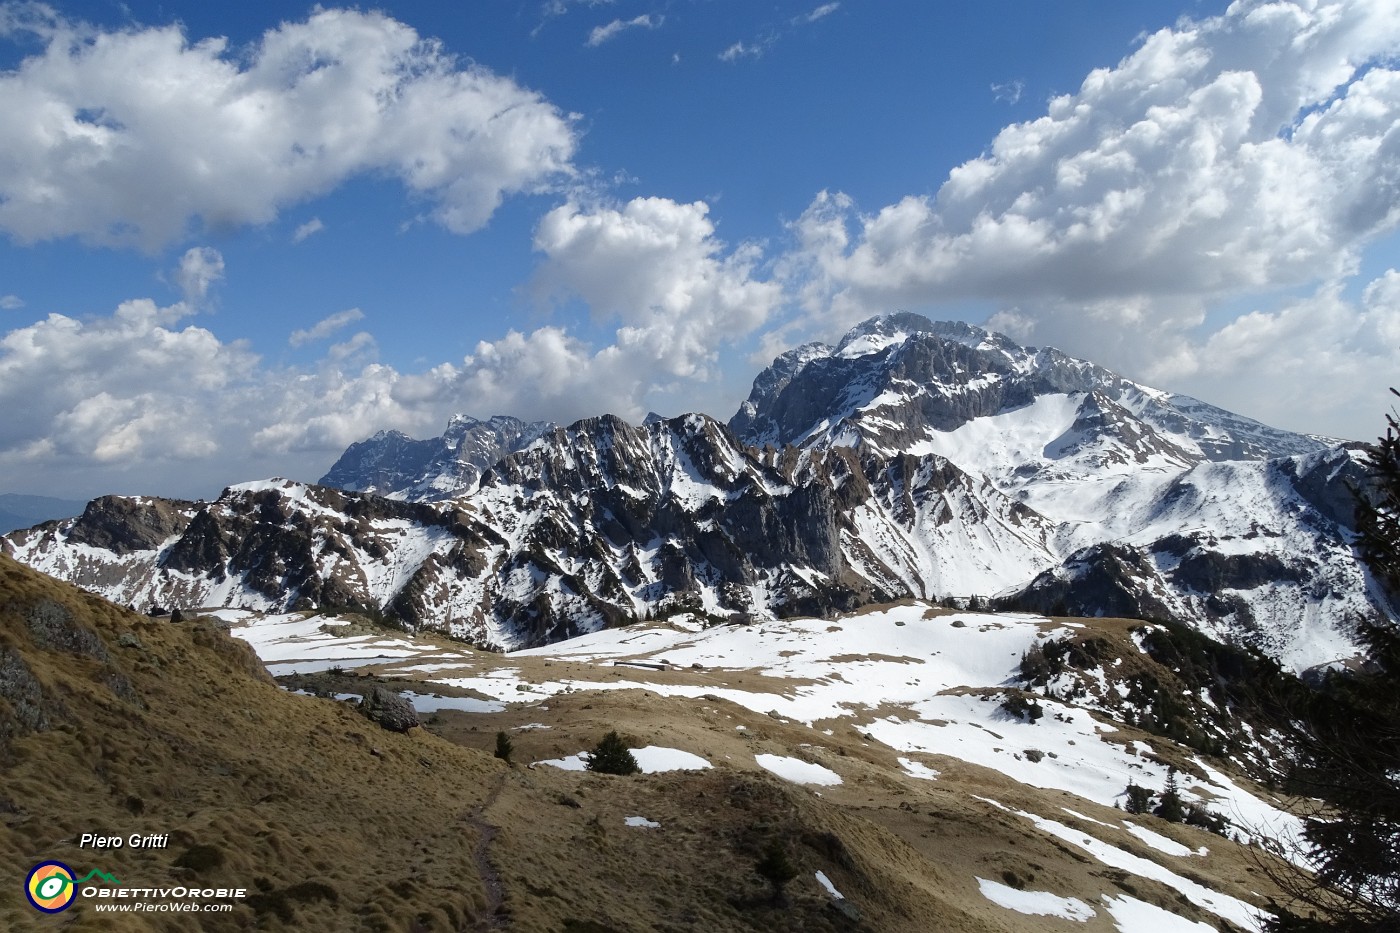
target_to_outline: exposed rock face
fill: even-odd
[[[19,652],[5,647],[0,647],[0,700],[8,709],[0,708],[0,737],[6,746],[15,737],[32,732],[46,731],[52,727],[57,702],[48,697]]]
[[[89,502],[82,514],[72,525],[68,533],[69,540],[122,555],[151,548],[184,529],[189,520],[185,510],[189,503],[172,500],[138,497],[103,496]]]
[[[48,600],[40,600],[26,609],[23,615],[27,628],[36,647],[45,650],[55,650],[103,662],[111,661],[103,641],[94,631],[76,622],[65,606]]]
[[[729,427],[701,414],[652,420],[638,427],[608,415],[549,430],[485,467],[471,491],[438,499],[447,486],[402,486],[389,498],[279,480],[231,487],[213,504],[111,499],[95,501],[81,518],[9,535],[0,546],[38,568],[138,608],[231,605],[270,609],[341,607],[383,612],[408,626],[430,628],[503,648],[537,645],[654,614],[696,610],[713,616],[822,614],[904,596],[984,598],[1043,611],[1173,618],[1203,627],[1218,637],[1251,642],[1300,669],[1349,653],[1350,638],[1337,619],[1378,617],[1351,543],[1350,483],[1360,476],[1351,450],[1271,428],[1142,386],[1052,350],[1029,350],[975,328],[900,315],[855,328],[836,349],[812,344],[784,355],[755,381],[754,392]],[[458,452],[484,421],[459,432]]]
[[[432,502],[458,495],[473,488],[483,471],[506,455],[520,449],[555,426],[542,422],[528,423],[512,417],[498,415],[483,421],[459,414],[451,420],[442,436],[418,441],[396,431],[384,431],[347,449],[318,484],[354,491],[367,491],[386,496]]]

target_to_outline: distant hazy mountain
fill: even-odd
[[[45,521],[72,517],[82,513],[84,502],[50,497],[6,493],[0,495],[0,534],[29,527]]]
[[[318,483],[347,490],[372,492],[398,499],[429,501],[452,497],[474,486],[483,471],[506,455],[524,447],[555,425],[547,422],[526,423],[510,416],[495,416],[483,421],[463,415],[454,416],[442,436],[418,441],[396,431],[382,431],[367,440],[351,445]]]
[[[696,413],[634,426],[608,415],[553,429],[509,419],[456,419],[444,437],[424,442],[386,433],[351,447],[325,481],[380,491],[402,501],[282,481],[241,484],[210,504],[110,498],[93,502],[81,518],[43,531],[11,534],[2,546],[20,559],[124,603],[137,605],[362,606],[392,614],[403,622],[506,647],[540,644],[653,614],[696,609],[714,616],[822,614],[902,597],[970,599],[1052,613],[1177,619],[1225,640],[1250,643],[1298,669],[1352,654],[1351,621],[1381,615],[1352,547],[1351,484],[1361,477],[1352,449],[1270,427],[1189,398],[1152,389],[1055,350],[1028,348],[974,327],[897,314],[856,326],[836,347],[813,343],[784,354],[756,378],[752,394],[728,425]]]

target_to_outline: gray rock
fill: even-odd
[[[0,736],[8,740],[18,734],[50,730],[54,719],[61,716],[61,706],[49,701],[40,683],[18,652],[0,648],[0,696],[10,707],[10,715],[0,720]]]
[[[48,599],[40,599],[27,608],[24,614],[25,621],[36,646],[45,650],[56,650],[105,662],[111,659],[103,641],[94,631],[75,620],[70,611],[61,604]]]
[[[362,713],[385,729],[397,732],[406,732],[420,723],[417,713],[410,702],[399,694],[386,688],[377,686],[367,693],[359,706]]]

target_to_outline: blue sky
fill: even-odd
[[[384,3],[372,11],[273,4],[0,3],[0,403],[16,414],[0,427],[0,489],[76,497],[112,492],[210,496],[227,483],[276,474],[315,480],[346,444],[387,426],[430,436],[456,411],[566,420],[610,410],[628,417],[699,409],[727,419],[768,357],[806,339],[832,339],[864,316],[903,308],[990,325],[1287,428],[1356,438],[1375,434],[1400,348],[1400,275],[1393,271],[1400,206],[1400,15],[1391,1],[1264,3],[1011,3],[496,0],[473,4]]]

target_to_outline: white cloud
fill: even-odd
[[[17,296],[12,294],[0,295],[0,310],[17,310],[25,307],[25,302]]]
[[[829,2],[819,6],[804,16],[799,18],[801,21],[809,23],[815,22],[835,12],[840,6],[840,2]]]
[[[294,232],[292,237],[293,243],[300,243],[310,237],[324,230],[325,226],[319,217],[313,217],[312,219],[298,226]]]
[[[1372,61],[1400,51],[1400,13],[1392,3],[1333,5],[1313,11],[1301,4],[1237,4],[1223,17],[1160,31],[1115,68],[1094,70],[1076,93],[1051,100],[1046,116],[1002,129],[985,155],[953,169],[935,197],[911,196],[868,215],[854,215],[849,204],[819,197],[796,227],[800,235],[823,230],[820,248],[811,252],[838,305],[877,307],[972,297],[1016,301],[1047,296],[1086,301],[1150,294],[1219,295],[1242,289],[1301,283],[1347,272],[1354,264],[1357,245],[1400,219],[1400,129],[1400,74]],[[843,226],[844,247],[831,250],[832,224]]]
[[[281,472],[315,480],[343,446],[386,424],[420,432],[440,430],[445,411],[395,398],[395,387],[406,379],[387,367],[363,361],[364,337],[358,337],[311,369],[290,370],[266,367],[243,341],[222,342],[209,330],[183,323],[192,312],[183,302],[166,308],[142,298],[124,303],[112,315],[79,320],[56,314],[0,338],[0,404],[12,412],[0,425],[0,467],[17,488],[96,494],[106,491],[140,491],[171,495],[209,495],[228,483]]]
[[[196,247],[189,249],[184,253],[174,274],[175,284],[180,288],[186,304],[193,308],[200,306],[204,303],[212,286],[224,278],[225,264],[220,251],[210,247]]]
[[[591,31],[585,45],[589,47],[597,47],[614,38],[625,30],[634,28],[657,29],[664,21],[664,17],[659,15],[642,14],[629,20],[615,19],[604,25],[596,27]]]
[[[479,344],[458,373],[464,396],[491,400],[491,408],[565,421],[610,410],[625,417],[640,417],[657,395],[712,382],[721,348],[747,337],[766,322],[784,299],[780,284],[757,277],[759,247],[747,243],[730,250],[718,239],[704,202],[685,204],[662,198],[638,198],[620,206],[587,209],[571,202],[546,214],[536,231],[535,246],[545,257],[533,286],[536,296],[578,296],[588,305],[595,327],[612,331],[612,342],[598,349],[554,326]]]
[[[991,89],[995,99],[1009,104],[1018,103],[1024,91],[1024,82],[1018,79],[1003,83],[992,83]]]
[[[0,422],[0,469],[15,488],[87,495],[113,489],[179,495],[210,494],[226,483],[277,473],[315,480],[347,445],[385,427],[430,437],[456,412],[514,414],[565,421],[609,411],[636,420],[650,407],[693,410],[694,390],[714,385],[719,350],[762,326],[783,297],[779,285],[756,276],[757,249],[749,244],[730,249],[717,238],[705,204],[643,197],[616,207],[560,206],[542,220],[534,243],[543,256],[536,287],[541,295],[578,295],[590,304],[598,346],[553,325],[482,342],[466,357],[407,373],[377,362],[375,339],[363,331],[327,348],[321,360],[299,367],[269,367],[244,342],[222,342],[209,329],[188,325],[193,303],[160,307],[150,300],[127,301],[110,316],[78,320],[57,314],[0,338],[0,406],[13,414]],[[350,308],[290,335],[293,346],[324,340],[364,317]]]
[[[211,432],[220,419],[207,417],[205,405],[248,377],[256,361],[242,344],[222,344],[207,330],[191,326],[176,331],[172,326],[190,312],[184,304],[162,309],[145,299],[123,303],[112,316],[82,321],[55,314],[35,324],[12,331],[0,341],[0,404],[12,412],[0,426],[0,443],[8,469],[19,471],[30,465],[38,472],[69,466],[105,465],[141,457],[183,459],[208,455],[218,446]]]
[[[1389,404],[1387,391],[1400,371],[1400,273],[1392,269],[1366,286],[1358,303],[1346,301],[1337,285],[1326,285],[1311,297],[1290,302],[1278,311],[1245,313],[1201,340],[1180,340],[1163,355],[1157,374],[1163,381],[1190,384],[1192,392],[1218,405],[1240,411],[1271,424],[1354,439],[1371,440],[1383,427],[1382,416]]]
[[[740,41],[734,43],[719,53],[718,58],[726,62],[733,62],[743,58],[760,58],[773,43],[768,40],[757,40],[751,44]]]
[[[295,347],[326,338],[354,322],[364,319],[364,313],[358,308],[353,308],[331,314],[308,329],[299,329],[292,332],[289,337],[289,344]]]
[[[325,193],[353,176],[380,171],[398,178],[412,195],[431,201],[435,220],[457,233],[480,228],[507,194],[537,190],[568,173],[577,138],[570,118],[536,93],[474,64],[461,64],[431,39],[380,13],[317,9],[306,21],[282,23],[245,51],[234,52],[222,38],[190,41],[178,26],[99,32],[49,15],[17,22],[12,6],[5,28],[31,31],[46,43],[45,49],[0,78],[0,229],[24,243],[76,235],[91,243],[155,249],[184,235],[196,220],[207,228],[267,223],[284,207]]]
[[[1222,17],[1180,23],[1151,35],[1117,66],[1090,72],[1077,92],[1052,99],[1043,117],[1003,128],[984,155],[952,169],[935,196],[910,196],[866,214],[841,193],[821,193],[791,228],[799,246],[781,267],[808,315],[782,337],[808,330],[832,335],[856,319],[901,307],[927,309],[972,303],[1002,309],[992,322],[1031,342],[1052,344],[1142,378],[1158,377],[1216,402],[1198,355],[1210,336],[1201,326],[1244,295],[1321,288],[1318,298],[1270,318],[1264,334],[1304,338],[1289,322],[1317,319],[1328,306],[1330,334],[1350,333],[1337,316],[1377,314],[1323,298],[1356,273],[1365,247],[1400,224],[1400,30],[1400,8],[1392,2],[1300,3],[1235,2]],[[1249,413],[1271,409],[1241,370],[1234,370],[1242,388],[1228,393]],[[1229,339],[1264,323],[1248,316],[1222,330],[1214,360]],[[1339,361],[1361,344],[1338,335],[1334,356]],[[1345,391],[1355,396],[1363,382],[1351,378]]]
[[[718,54],[719,60],[731,63],[746,58],[757,59],[762,57],[782,39],[797,29],[818,21],[835,12],[840,6],[840,2],[831,2],[819,6],[807,13],[790,18],[767,28],[758,36],[751,41],[736,41]]]

